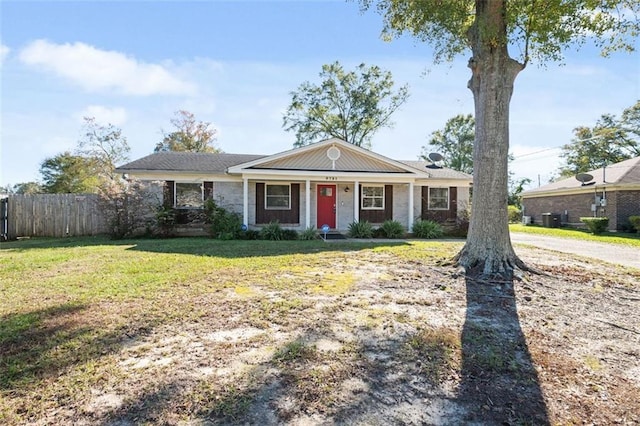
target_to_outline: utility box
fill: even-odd
[[[561,215],[556,213],[544,213],[540,216],[542,216],[542,223],[543,227],[554,228],[559,228],[561,225]]]

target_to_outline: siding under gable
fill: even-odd
[[[344,171],[379,172],[398,173],[406,173],[406,170],[389,163],[341,147],[340,152],[340,156],[335,162],[335,169],[333,169],[333,163],[327,156],[327,145],[317,149],[285,157],[257,165],[251,168],[258,169],[299,170],[318,170],[327,171],[331,170]]]

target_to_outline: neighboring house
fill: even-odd
[[[119,167],[116,171],[141,180],[165,182],[163,200],[165,206],[181,209],[202,209],[204,199],[213,198],[219,206],[238,213],[249,228],[257,228],[276,220],[285,228],[301,230],[311,227],[319,229],[326,224],[333,230],[346,231],[352,222],[366,220],[377,225],[389,219],[400,221],[408,230],[418,217],[442,222],[453,221],[467,212],[472,179],[470,175],[421,161],[398,161],[334,138],[273,155],[259,155],[165,152],[155,153]]]
[[[609,230],[624,230],[629,228],[628,217],[632,215],[640,215],[640,157],[631,159],[602,168],[587,172],[593,179],[584,184],[574,177],[565,179],[531,190],[522,193],[523,216],[530,217],[534,223],[542,224],[542,214],[549,213],[559,215],[562,224],[574,226],[581,226],[580,217],[609,217]]]

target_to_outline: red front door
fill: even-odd
[[[332,229],[336,228],[336,185],[317,185],[317,229],[321,229],[324,224],[328,225]]]

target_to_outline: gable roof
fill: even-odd
[[[570,190],[577,191],[583,190],[592,191],[594,186],[611,185],[640,185],[640,156],[610,165],[604,168],[600,168],[586,172],[593,176],[593,185],[584,185],[574,177],[564,179],[533,189],[523,192],[523,196],[532,195],[541,195],[547,193],[561,192]]]
[[[212,153],[174,152],[157,152],[117,167],[116,172],[120,173],[141,174],[150,173],[157,176],[163,173],[192,173],[223,174],[262,173],[270,170],[307,172],[305,171],[336,172],[378,173],[397,175],[411,175],[420,179],[429,178],[471,181],[472,175],[446,168],[432,168],[432,163],[425,161],[402,161],[394,160],[374,152],[348,143],[339,139],[334,138],[271,155]],[[334,163],[327,155],[327,151],[332,147],[338,148],[340,154]]]
[[[471,180],[472,176],[466,173],[452,169],[443,167],[434,167],[433,163],[426,161],[411,161],[401,160],[402,163],[412,167],[421,171],[426,171],[430,177],[434,178],[447,179],[454,179]]]
[[[426,170],[420,170],[403,163],[349,143],[337,138],[332,138],[318,142],[245,163],[229,168],[229,173],[257,173],[261,171],[270,170],[313,171],[379,173],[426,174]],[[335,156],[334,160],[329,157]]]
[[[157,152],[120,166],[115,171],[119,173],[150,171],[204,172],[215,173],[225,173],[228,168],[232,166],[265,157],[264,155],[238,154],[214,153],[174,152]]]

